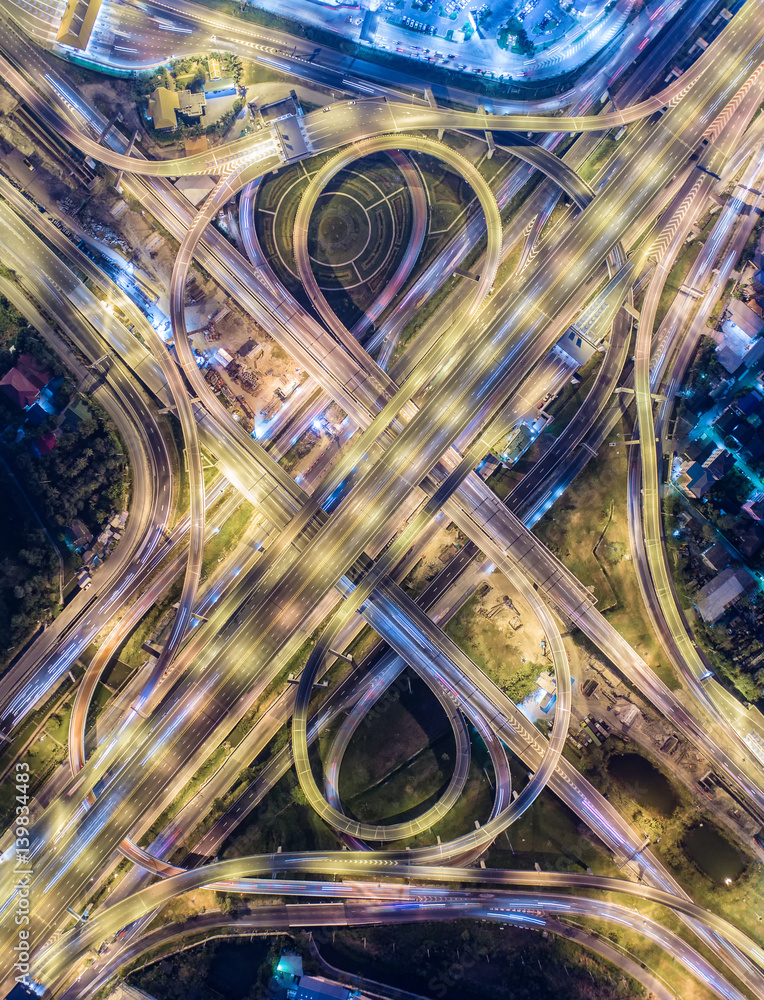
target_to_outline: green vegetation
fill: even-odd
[[[202,566],[202,578],[206,579],[222,560],[231,553],[242,537],[254,513],[254,506],[247,501],[242,500],[231,514],[217,530],[213,532],[205,543]],[[221,503],[226,501],[221,497]]]
[[[662,650],[643,611],[641,595],[631,558],[627,514],[627,449],[622,443],[622,436],[628,432],[622,424],[604,445],[596,459],[591,460],[572,486],[535,525],[534,532],[583,584],[592,589],[599,610],[669,686],[676,687],[678,682],[669,666],[664,665]]]
[[[129,977],[129,984],[146,991],[157,1000],[185,1000],[190,997],[207,998],[213,997],[228,1000],[264,1000],[279,952],[278,939],[256,937],[244,942],[215,940],[180,952],[132,973]],[[216,903],[224,913],[234,912],[235,903],[241,905],[241,897],[229,897],[221,893],[216,893]]]
[[[179,600],[181,592],[181,583],[177,580],[166,593],[162,600],[153,605],[130,635],[120,653],[120,658],[129,668],[136,668],[145,663],[148,655],[142,648],[143,643],[149,640],[165,616],[175,603]]]
[[[429,804],[429,800],[445,786],[453,769],[454,741],[445,713],[429,687],[414,674],[406,672],[395,681],[360,724],[349,745],[341,768],[339,789],[343,803],[357,818],[370,822],[391,822],[421,813]],[[328,736],[320,742],[324,757],[331,746],[332,739]]]
[[[612,138],[605,136],[600,141],[581,167],[579,171],[580,176],[586,181],[591,182],[596,176],[618,146],[618,143]]]
[[[282,845],[285,850],[306,851],[337,849],[337,839],[333,832],[305,802],[293,771],[289,772],[268,794],[267,798],[254,809],[227,842],[222,851],[222,857],[236,857],[275,852]]]
[[[3,463],[0,463],[0,518],[7,529],[0,535],[0,647],[9,653],[25,638],[38,622],[49,619],[58,603],[58,587],[54,584],[58,573],[58,561],[56,553],[29,508]]]
[[[325,933],[319,938],[321,955],[336,967],[422,995],[452,1000],[547,1000],[565,995],[566,1000],[628,1000],[645,995],[640,986],[625,979],[621,971],[576,945],[553,935],[546,938],[515,927],[461,920],[450,923],[419,923],[406,925],[405,934],[397,927],[370,927],[357,930],[343,929],[331,934]]]
[[[308,235],[308,248],[315,276],[331,307],[346,326],[352,326],[376,299],[395,272],[409,244],[412,226],[411,202],[401,173],[386,153],[378,153],[365,158],[350,169],[343,170],[331,180],[319,199],[312,215]],[[258,238],[274,270],[293,294],[306,301],[301,282],[297,280],[293,246],[295,215],[307,183],[306,171],[300,164],[265,179],[258,192],[256,223]],[[318,156],[310,161],[311,174],[324,160]]]
[[[10,371],[21,354],[29,354],[56,379],[49,390],[54,413],[44,414],[41,423],[30,424],[27,413],[4,395],[0,395],[1,448],[0,465],[0,517],[11,530],[4,532],[0,547],[0,649],[13,649],[42,622],[50,618],[58,604],[58,554],[72,567],[78,559],[65,547],[64,530],[78,517],[96,535],[116,509],[126,508],[129,475],[124,448],[106,413],[93,400],[76,399],[63,367],[46,343],[7,301],[0,297],[0,375]],[[55,447],[48,453],[38,454],[35,443],[47,432],[56,432]],[[77,415],[67,414],[67,404],[76,402]]]
[[[535,51],[535,45],[529,37],[522,23],[514,15],[499,29],[496,39],[499,48],[532,57]]]
[[[600,749],[589,748],[581,768],[586,777],[604,794],[623,817],[647,834],[651,840],[651,848],[671,870],[681,884],[699,904],[710,908],[738,926],[760,944],[764,941],[764,933],[755,908],[750,905],[751,901],[761,898],[764,887],[764,871],[760,865],[752,864],[740,845],[734,845],[747,864],[746,870],[729,885],[722,885],[707,876],[689,856],[685,842],[689,832],[700,824],[707,826],[728,841],[732,840],[730,831],[718,827],[705,808],[705,799],[678,782],[671,780],[671,789],[678,803],[668,815],[658,802],[648,806],[642,793],[639,802],[628,785],[610,775],[609,764],[613,755],[624,753],[624,745],[612,736]],[[681,923],[672,915],[666,918],[665,912],[656,908],[653,914],[673,930],[681,933]],[[638,752],[666,777],[671,778],[660,768],[661,762],[640,748]],[[633,743],[627,747],[629,753],[635,752]]]
[[[681,287],[685,281],[706,239],[710,233],[717,219],[717,215],[710,215],[705,221],[697,238],[685,243],[680,251],[663,287],[656,312],[654,328],[658,329],[670,306],[679,293]],[[721,300],[726,302],[726,296]]]
[[[161,814],[155,821],[147,832],[141,837],[140,844],[147,847],[153,840],[203,786],[206,782],[222,764],[228,755],[228,744],[222,744],[214,750],[191,778],[186,783],[173,801]]]
[[[582,873],[590,869],[597,874],[618,877],[619,873],[610,853],[587,826],[555,795],[545,789],[519,820],[497,839],[488,852],[486,863],[489,867],[531,870],[537,863],[543,871],[563,871]],[[513,786],[519,790],[527,783],[527,776],[519,763],[512,759]]]
[[[3,744],[3,750],[0,754],[0,776],[6,772],[17,759],[29,763],[32,776],[30,790],[33,795],[61,757],[59,751],[66,755],[61,745],[66,745],[66,728],[71,710],[71,698],[73,683],[67,673],[63,682],[50,695],[42,706],[28,716],[23,724],[14,732],[12,742]],[[0,826],[5,827],[15,805],[15,788],[10,773],[0,783]],[[72,669],[76,678],[82,673],[82,668],[77,665]]]
[[[589,360],[576,374],[576,385],[571,378],[554,399],[546,408],[547,412],[554,418],[547,428],[547,432],[557,436],[561,434],[578,411],[591,390],[604,356],[599,352],[595,352]]]
[[[445,626],[445,631],[457,644],[512,701],[519,703],[534,690],[536,680],[545,667],[532,662],[522,663],[517,649],[508,642],[492,622],[476,613],[480,598],[475,594]]]

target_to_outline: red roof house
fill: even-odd
[[[13,367],[0,380],[0,391],[19,407],[23,409],[35,401],[39,392],[39,387],[35,384],[18,368]]]
[[[16,362],[16,367],[39,389],[44,388],[52,378],[51,374],[39,360],[34,355],[27,353],[21,353]]]
[[[56,438],[55,434],[51,429],[39,437],[34,443],[33,447],[39,456],[49,453],[54,447],[56,443]]]

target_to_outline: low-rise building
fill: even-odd
[[[287,990],[287,997],[294,1000],[353,1000],[360,996],[357,991],[342,985],[317,976],[302,976],[293,994]]]
[[[735,467],[735,458],[725,448],[717,448],[703,464],[703,467],[717,479],[721,478]]]
[[[723,316],[722,330],[726,334],[743,338],[750,344],[756,339],[764,327],[764,321],[760,311],[739,299],[729,298]]]
[[[728,608],[756,586],[756,580],[748,571],[742,568],[736,569],[728,568],[718,574],[697,593],[695,601],[698,612],[706,623],[713,624],[723,615]]]
[[[33,404],[37,398],[40,389],[31,382],[27,376],[16,367],[12,367],[0,380],[0,391],[18,407],[24,409]]]
[[[741,415],[747,417],[755,413],[761,408],[764,403],[764,399],[760,393],[755,390],[752,390],[736,401],[735,406]]]
[[[53,431],[49,430],[43,434],[33,442],[32,448],[32,452],[39,457],[49,453],[55,447],[57,438]]]
[[[81,519],[75,518],[69,527],[66,532],[68,540],[74,549],[80,549],[90,544],[93,538],[92,533]]]
[[[153,91],[148,100],[146,114],[152,121],[156,131],[165,131],[177,128],[179,115],[188,120],[197,120],[206,113],[206,98],[204,92],[195,92],[188,90],[173,91],[161,85]]]
[[[204,93],[210,99],[219,97],[232,96],[236,94],[236,86],[235,81],[231,78],[223,78],[215,80],[211,79],[204,83]]]
[[[688,496],[697,499],[701,499],[716,481],[716,477],[710,472],[698,463],[696,462],[688,466],[679,478],[678,483],[679,488]]]
[[[16,367],[40,390],[44,389],[51,381],[51,372],[33,355],[23,351],[19,356],[16,362]]]
[[[177,119],[176,115],[179,105],[177,92],[161,86],[155,89],[149,97],[146,114],[152,120],[154,128],[159,131],[169,130],[177,128]]]
[[[764,547],[764,523],[755,520],[743,515],[738,520],[733,531],[731,540],[745,559],[750,560]]]
[[[729,564],[731,560],[730,553],[722,544],[717,542],[702,552],[702,559],[704,563],[708,568],[717,573],[725,569]]]
[[[744,365],[749,366],[754,360],[752,352],[759,354],[761,341],[757,339],[764,325],[761,313],[739,299],[729,298],[723,314],[722,330],[723,340],[717,351],[718,360],[727,371],[733,374]]]
[[[684,452],[685,455],[689,461],[698,463],[702,466],[707,459],[711,456],[715,449],[714,442],[704,436],[689,442]]]
[[[186,89],[177,92],[178,104],[177,112],[185,118],[190,118],[197,119],[205,115],[206,111],[206,97],[204,91],[196,92]]]
[[[744,504],[742,509],[747,512],[752,519],[756,521],[764,521],[764,498],[754,499],[748,501]]]
[[[66,431],[75,432],[82,422],[93,419],[93,415],[86,403],[82,399],[74,398],[70,403],[67,408],[64,415],[63,426]]]

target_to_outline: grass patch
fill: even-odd
[[[709,215],[702,228],[698,237],[690,242],[683,245],[667,278],[660,296],[656,314],[654,328],[657,330],[685,281],[705,241],[718,218],[718,214]],[[726,296],[719,301],[726,302]]]
[[[208,577],[213,569],[234,549],[241,539],[254,513],[254,506],[247,501],[242,500],[227,520],[221,525],[219,529],[211,534],[204,547],[202,567],[202,579]]]
[[[534,533],[575,575],[583,585],[592,589],[600,611],[669,686],[676,689],[678,684],[671,668],[665,663],[661,647],[648,622],[630,553],[627,514],[627,450],[620,439],[623,428],[619,426],[616,433],[603,446],[597,458],[592,460],[573,484],[534,527]]]
[[[577,384],[570,378],[553,401],[545,408],[553,418],[547,429],[548,433],[559,436],[578,411],[588,395],[604,358],[604,354],[596,351],[589,360],[576,374]]]
[[[518,650],[507,640],[493,623],[476,612],[481,598],[476,594],[468,600],[454,617],[445,625],[445,631],[456,643],[507,696],[518,704],[534,689],[536,679],[546,667],[530,662],[522,663]]]
[[[591,182],[613,153],[618,148],[618,144],[614,138],[603,137],[581,167],[579,171],[580,176],[587,182]]]

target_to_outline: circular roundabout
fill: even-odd
[[[364,255],[369,245],[372,228],[369,212],[358,199],[342,191],[323,193],[312,219],[308,236],[309,250],[312,262],[316,265],[333,268],[351,265]]]
[[[415,218],[421,215],[421,204],[426,205],[424,183],[408,157],[392,150],[386,153],[376,153],[350,164],[333,178],[321,194],[312,213],[308,234],[308,250],[311,268],[319,287],[347,323],[353,323],[370,309],[395,277],[411,248]],[[297,207],[311,181],[304,172],[293,167],[263,180],[257,191],[255,213],[255,232],[264,257],[268,259],[277,277],[293,295],[300,297],[302,285],[295,261],[293,233]]]

